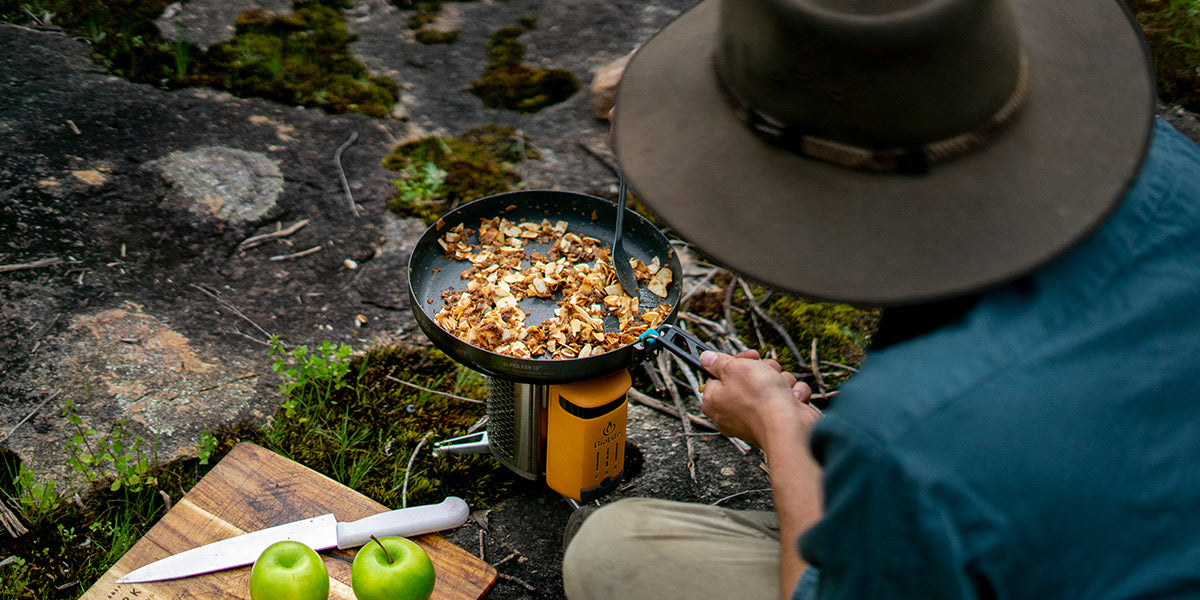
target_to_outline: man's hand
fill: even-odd
[[[808,404],[811,394],[809,386],[784,371],[775,360],[760,360],[758,352],[751,350],[734,356],[708,351],[701,355],[702,366],[714,377],[706,383],[702,401],[702,411],[718,425],[724,434],[740,439],[765,449],[774,434],[783,436],[792,444],[803,441],[807,431],[819,414]]]
[[[732,356],[709,351],[701,355],[702,366],[713,376],[706,384],[702,399],[702,411],[714,421],[726,435],[738,437],[761,448],[765,453],[769,467],[776,512],[780,523],[780,597],[787,600],[806,565],[796,550],[796,539],[820,518],[822,498],[820,469],[806,447],[810,432],[820,413],[808,404],[812,392],[806,384],[783,372],[775,360],[760,360],[757,352],[751,351]]]

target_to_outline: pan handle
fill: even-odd
[[[638,346],[650,352],[654,352],[660,347],[664,348],[680,357],[691,367],[701,372],[705,378],[713,378],[701,365],[700,358],[701,352],[713,349],[701,340],[685,330],[669,324],[663,324],[655,328],[648,329],[638,337]]]

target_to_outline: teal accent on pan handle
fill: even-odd
[[[651,352],[656,351],[660,347],[664,348],[683,359],[689,366],[701,372],[705,378],[713,378],[701,365],[700,358],[701,353],[712,348],[704,342],[685,330],[669,324],[664,324],[654,328],[649,329],[639,336],[638,343],[644,349]]]

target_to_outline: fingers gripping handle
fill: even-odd
[[[469,515],[468,505],[459,497],[449,496],[442,503],[395,510],[374,515],[355,521],[337,524],[338,547],[342,549],[360,546],[370,541],[372,535],[378,538],[390,536],[410,537],[457,527],[465,523]]]

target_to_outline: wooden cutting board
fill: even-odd
[[[249,566],[184,579],[140,584],[115,584],[116,579],[150,562],[207,543],[271,526],[331,513],[340,521],[352,521],[390,509],[308,468],[251,443],[241,443],[224,458],[83,595],[80,600],[180,600],[196,598],[249,598]],[[480,559],[433,533],[413,539],[429,553],[437,575],[433,600],[476,600],[486,595],[498,578],[496,570]],[[330,575],[330,599],[355,600],[350,583],[350,569],[356,549],[321,551]]]

